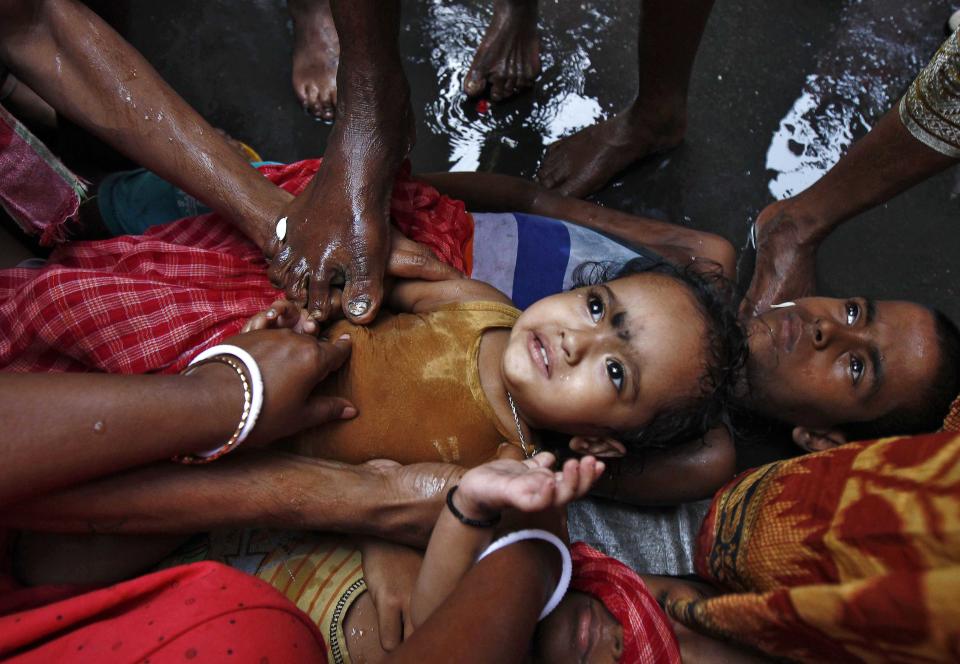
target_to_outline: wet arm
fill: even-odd
[[[163,462],[11,506],[0,515],[0,523],[7,526],[66,533],[192,533],[220,528],[265,527],[322,530],[374,535],[423,547],[438,516],[447,487],[458,478],[463,469],[441,464],[417,464],[388,474],[366,466],[355,466],[268,450],[241,450],[208,465],[189,467]]]
[[[630,214],[559,194],[524,178],[486,173],[429,173],[416,176],[447,195],[464,201],[468,209],[475,211],[506,212],[523,212],[567,221],[613,237],[631,246],[648,248],[677,264],[687,264],[696,257],[720,263],[727,277],[732,277],[735,269],[735,252],[729,242],[717,235],[650,218]]]
[[[231,368],[211,365],[186,376],[124,376],[93,374],[0,374],[0,417],[4,431],[0,443],[0,505],[116,471],[183,453],[213,448],[230,437],[239,419],[244,394]]]
[[[644,456],[628,457],[618,460],[607,460],[608,470],[597,483],[594,494],[621,502],[643,506],[665,506],[709,498],[736,473],[736,457],[732,441],[726,429],[717,429],[708,433],[705,441],[693,441],[668,452],[649,452]]]
[[[75,0],[0,0],[0,58],[20,80],[27,84],[60,113],[127,156],[206,203],[234,223],[265,251],[273,235],[272,224],[280,210],[292,197],[258,174],[222,137],[161,79],[152,66],[131,46],[94,13]]]

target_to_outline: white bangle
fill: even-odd
[[[562,572],[556,588],[537,620],[542,620],[553,611],[562,600],[568,588],[572,574],[572,561],[568,547],[555,535],[547,531],[539,529],[526,529],[512,532],[491,543],[477,558],[477,562],[489,555],[507,546],[521,541],[533,539],[545,541],[555,546],[560,553],[562,560]]]
[[[263,405],[263,382],[261,373],[255,360],[248,352],[241,348],[233,345],[225,344],[212,347],[200,353],[187,366],[191,366],[218,355],[227,355],[238,359],[244,366],[249,377],[251,386],[251,403],[248,417],[238,436],[235,446],[239,446],[247,438],[254,428]],[[198,452],[195,456],[205,458],[217,453],[222,448],[218,447],[207,452]]]

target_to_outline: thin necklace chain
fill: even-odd
[[[507,393],[508,400],[514,419],[522,449],[525,458],[529,458],[538,452],[535,448],[531,454],[527,446],[524,434],[522,430],[520,421],[513,397],[509,391]]]

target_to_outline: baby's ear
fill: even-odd
[[[800,447],[808,452],[815,452],[827,450],[846,444],[847,440],[844,434],[838,430],[815,430],[804,427],[795,427],[792,431],[792,437],[794,442]]]
[[[582,455],[590,455],[600,458],[620,458],[626,456],[627,450],[623,443],[613,438],[609,437],[575,436],[569,441],[569,446],[572,451]]]

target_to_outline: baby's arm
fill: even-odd
[[[465,474],[451,499],[455,507],[464,517],[478,521],[497,519],[502,511],[509,508],[526,513],[558,510],[586,494],[603,471],[605,465],[592,457],[568,460],[559,473],[550,469],[555,459],[551,453],[542,453],[524,462],[502,459],[474,468]],[[495,532],[493,528],[467,525],[459,520],[450,509],[444,509],[439,518],[430,539],[411,602],[411,613],[415,627],[424,622],[445,599],[475,562],[478,555],[490,543]]]
[[[500,291],[485,282],[469,279],[457,279],[445,281],[425,281],[403,280],[397,281],[393,286],[387,301],[389,307],[395,312],[422,313],[432,311],[445,304],[469,302],[478,300],[500,302],[511,305],[509,298]]]
[[[727,240],[717,235],[654,219],[625,213],[585,201],[561,195],[522,178],[486,173],[418,173],[417,178],[437,188],[441,193],[464,201],[468,209],[475,211],[508,212],[524,212],[568,221],[614,237],[632,246],[649,248],[677,265],[688,264],[696,258],[709,260],[719,264],[727,278],[735,278],[735,251]]]

